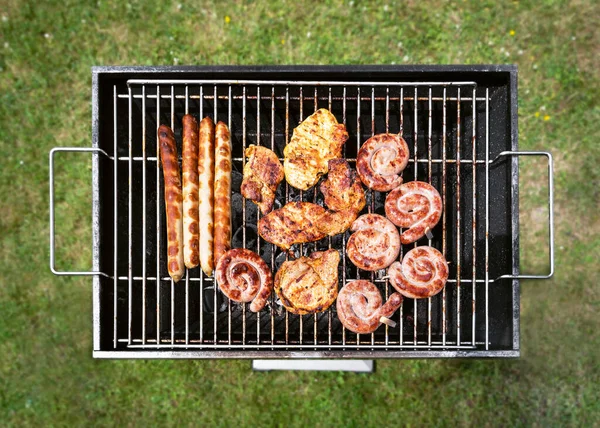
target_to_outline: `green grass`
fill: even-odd
[[[600,419],[599,323],[600,295],[597,283],[600,256],[599,175],[599,52],[598,11],[592,0],[485,2],[408,1],[401,8],[375,1],[338,1],[298,2],[275,0],[259,4],[235,1],[173,3],[154,1],[5,1],[0,12],[0,148],[4,156],[0,170],[0,420],[6,425],[171,424],[358,425],[596,425]],[[552,150],[556,155],[556,275],[552,281],[522,283],[522,359],[505,361],[380,361],[374,375],[326,373],[253,373],[247,361],[96,361],[91,358],[91,280],[83,278],[55,278],[48,270],[47,152],[54,146],[90,146],[90,66],[106,64],[176,64],[518,63],[519,67],[520,148]],[[90,267],[90,161],[87,155],[64,155],[58,169],[57,204],[60,262],[65,269]],[[531,272],[547,270],[545,228],[544,162],[522,163],[522,270]]]

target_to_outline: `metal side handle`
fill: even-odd
[[[509,274],[500,276],[493,281],[497,281],[503,279],[546,279],[551,278],[554,274],[554,219],[553,200],[554,193],[553,170],[553,158],[551,152],[535,151],[503,151],[496,156],[496,158],[490,162],[491,164],[503,157],[508,156],[545,156],[548,160],[548,195],[549,201],[548,205],[549,209],[549,252],[550,272],[545,275],[513,275]]]
[[[54,203],[54,155],[58,152],[75,152],[100,153],[110,158],[110,157],[106,152],[101,149],[97,148],[67,147],[58,147],[52,149],[49,153],[49,204],[50,226],[50,269],[55,275],[68,276],[84,276],[101,275],[107,277],[111,276],[99,271],[61,271],[56,269],[55,264],[55,226]]]

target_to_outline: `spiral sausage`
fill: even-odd
[[[213,221],[214,187],[214,150],[215,130],[213,121],[210,117],[206,117],[200,122],[199,134],[200,138],[199,145],[198,176],[199,174],[199,212],[200,234],[200,262],[202,270],[207,276],[211,276],[214,268],[213,247],[214,225]]]
[[[217,264],[220,257],[231,248],[231,182],[232,163],[231,154],[231,142],[229,128],[222,122],[218,122],[215,131],[215,160],[214,205],[214,260]]]
[[[161,125],[158,129],[158,135],[161,159],[163,168],[166,216],[167,234],[167,240],[168,244],[167,253],[168,271],[174,282],[178,282],[182,278],[184,270],[183,245],[183,241],[182,236],[183,232],[182,217],[183,212],[182,205],[182,192],[176,143],[173,132],[167,125]]]
[[[409,155],[408,145],[400,135],[392,134],[378,134],[367,140],[361,147],[358,153],[356,164],[357,171],[362,182],[369,188],[378,191],[385,192],[397,187],[402,183],[402,179],[399,175],[407,166]]]
[[[252,302],[249,309],[253,312],[258,312],[263,309],[273,289],[273,277],[271,272],[264,260],[257,254],[247,249],[240,248],[227,251],[220,258],[217,263],[215,273],[215,277],[220,290],[230,299],[237,302]]]
[[[441,217],[442,211],[442,200],[439,193],[434,187],[427,183],[418,181],[413,181],[402,185],[390,192],[386,198],[385,207],[386,217],[396,225],[408,229],[403,232],[401,236],[401,240],[402,244],[408,244],[414,242],[422,237],[437,224]]]
[[[189,270],[199,265],[199,237],[198,176],[198,155],[199,145],[198,124],[195,118],[190,115],[185,115],[182,120],[183,130],[182,167],[183,195],[183,238],[184,246],[183,251],[185,265]]]
[[[382,298],[380,292],[374,284],[365,280],[357,280],[349,283],[342,288],[339,292],[336,305],[337,309],[337,314],[342,324],[348,329],[359,334],[373,333],[379,326],[381,317],[391,317],[394,313],[402,304],[403,298],[399,293],[393,293],[385,304],[382,305]]]
[[[389,266],[398,256],[400,249],[400,236],[395,226],[383,216],[376,214],[364,214],[353,222],[351,229],[354,233],[350,237],[347,243],[347,255],[354,264],[361,269],[371,271],[375,271]]]
[[[388,271],[391,285],[400,293],[407,297],[417,299],[430,297],[440,292],[446,283],[449,274],[447,262],[445,258],[437,249],[426,246],[421,246],[408,251],[401,262],[392,263]]]

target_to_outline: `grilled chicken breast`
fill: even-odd
[[[342,157],[342,146],[349,137],[344,124],[339,124],[331,112],[325,109],[320,109],[304,120],[299,126],[295,128],[291,140],[284,150],[284,169],[286,179],[291,186],[301,190],[306,190],[315,185],[321,176],[327,172],[329,160]]]
[[[354,211],[350,210],[335,212],[329,211],[317,204],[305,202],[292,202],[279,209],[273,211],[260,219],[258,223],[258,231],[261,237],[267,241],[274,244],[287,251],[293,244],[317,241],[327,236],[332,236],[344,232],[349,228],[356,217]]]
[[[329,171],[326,179],[320,184],[320,189],[324,196],[324,202],[330,210],[336,211],[353,210],[357,213],[363,209],[366,203],[365,194],[360,180],[356,172],[352,170],[347,161],[343,159],[334,159],[329,161]]]
[[[279,184],[284,178],[284,170],[276,154],[271,150],[261,146],[251,145],[246,149],[245,154],[249,159],[244,167],[243,174],[243,180],[241,186],[241,195],[257,204],[262,214],[267,214],[272,210],[275,197],[275,193]]]
[[[322,252],[313,252],[309,257],[302,257],[296,260],[284,262],[275,277],[275,290],[284,307],[292,313],[300,315],[321,312],[327,309],[336,299],[338,292],[338,267],[340,256],[337,250],[333,249]]]

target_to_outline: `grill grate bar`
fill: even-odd
[[[416,160],[418,156],[417,150],[418,146],[418,89],[416,86],[414,89],[413,105],[414,105],[413,131],[414,153],[414,160],[415,164],[414,173],[414,180],[416,181],[418,178],[418,169],[416,164]],[[414,299],[413,302],[414,311],[413,316],[413,343],[417,343],[417,334],[418,312],[418,299]],[[414,248],[418,247],[416,241],[414,244]]]
[[[175,337],[175,302],[174,298],[175,292],[174,285],[174,281],[170,278],[171,288],[171,343],[174,343]],[[175,129],[175,118],[174,97],[174,85],[171,85],[171,129]]]
[[[473,162],[472,167],[472,281],[472,336],[471,340],[472,344],[475,344],[476,336],[476,258],[477,216],[476,175],[476,159],[477,155],[476,150],[476,105],[475,96],[476,89],[473,87],[472,106],[472,158]]]
[[[133,253],[132,230],[132,162],[130,158],[128,165],[128,340],[131,345],[132,327],[132,285]],[[128,146],[129,156],[131,159],[133,153],[132,132],[132,107],[131,88],[128,88],[129,93],[128,106]]]
[[[456,323],[457,327],[457,341],[460,346],[461,340],[461,307],[460,303],[461,295],[461,262],[460,258],[461,250],[461,237],[460,198],[460,162],[458,162],[456,172],[456,230],[460,232],[456,234],[456,255],[457,299],[457,319]],[[457,104],[457,131],[456,156],[459,160],[461,156],[461,105],[460,101],[461,93],[460,88],[458,88],[458,95],[459,101]]]
[[[217,285],[214,280],[212,286],[213,296],[213,310],[214,315],[213,322],[213,332],[214,342],[216,342],[218,334],[218,312],[219,308],[218,303],[218,296]],[[215,101],[213,108],[213,119],[216,130],[216,125],[218,120],[217,113],[217,104]],[[214,99],[217,99],[217,93],[218,89],[216,84],[213,87]],[[215,142],[215,148],[216,146],[216,140]],[[214,262],[213,265],[217,265]]]
[[[161,200],[160,183],[160,164],[158,161],[156,164],[156,237],[157,246],[156,261],[156,268],[157,276],[160,277],[160,256],[161,252],[160,243],[160,204]],[[156,308],[156,338],[157,342],[160,341],[160,304],[161,300],[160,295],[160,281],[156,281],[156,293],[157,297]],[[158,132],[158,128],[160,125],[160,102],[157,102],[156,109],[156,132]],[[160,150],[158,137],[156,140],[156,148],[157,160],[159,157]],[[160,94],[160,87],[157,86],[157,94]]]
[[[271,136],[270,147],[272,151],[275,151],[275,86],[272,86],[271,97]],[[275,343],[275,323],[274,314],[275,302],[274,295],[272,292],[269,301],[269,307],[271,322],[271,343]],[[271,244],[271,272],[275,271],[275,245]],[[229,95],[231,99],[231,86],[229,86]],[[230,107],[231,107],[231,102],[229,103]]]
[[[360,148],[362,139],[361,134],[361,122],[360,124],[361,116],[361,90],[360,85],[357,89],[357,130],[356,134],[357,136],[356,143],[356,147],[357,155]],[[358,346],[360,343],[360,334],[356,334],[356,342]],[[360,279],[360,269],[357,269],[357,279]],[[345,252],[342,253],[345,259]]]
[[[214,95],[206,95],[202,96],[194,95],[190,95],[189,100],[201,100],[210,101],[215,99]],[[155,99],[159,98],[162,100],[171,99],[171,95],[167,94],[159,95],[148,94],[147,99]],[[415,99],[411,96],[405,97],[390,97],[390,101],[398,101],[401,99],[412,102]],[[216,100],[228,100],[228,96],[224,95],[217,95]],[[125,92],[117,95],[120,98],[126,99],[130,97]],[[457,102],[459,98],[450,96],[451,97],[447,97],[447,101]],[[443,97],[433,96],[431,101],[443,101]],[[237,95],[232,95],[231,100],[241,100],[242,96]],[[343,100],[343,97],[333,96],[331,101],[339,101]],[[385,101],[386,97],[380,96],[376,96],[375,101]],[[175,99],[185,100],[185,95],[179,95],[175,94]],[[261,100],[269,101],[272,98],[269,96],[260,96]],[[247,100],[258,100],[257,96],[248,95]],[[472,101],[472,98],[468,97],[462,97],[461,102]],[[324,101],[328,101],[328,97],[324,96],[320,96],[317,100]],[[348,96],[347,101],[357,101],[357,97]],[[288,100],[295,101],[299,101],[300,97],[292,96]],[[141,99],[142,95],[138,94],[134,94],[131,96],[135,99]],[[429,97],[418,97],[418,101],[428,101]],[[275,97],[276,100],[283,100],[286,98],[280,95]],[[361,97],[361,101],[370,101],[370,97]],[[485,97],[476,97],[476,101],[485,101]]]
[[[199,331],[200,343],[203,343],[204,337],[204,274],[200,266],[199,273],[199,279],[200,283],[199,296],[200,300],[199,304],[199,308],[200,312],[199,317],[200,322]],[[204,110],[203,103],[199,101],[199,116],[200,122],[204,117]],[[204,90],[202,84],[199,89],[200,99],[202,99]]]
[[[290,98],[289,93],[289,87],[286,87],[286,102],[285,107],[286,111],[285,116],[285,140],[286,146],[289,142],[289,102]],[[289,342],[289,313],[285,310],[285,343],[288,344]],[[285,179],[285,196],[286,200],[289,200],[289,183]],[[288,262],[289,256],[287,251],[285,257]]]
[[[142,149],[144,161],[142,168],[142,275],[143,279],[142,288],[142,336],[145,342],[146,334],[146,283],[147,276],[146,261],[146,215],[147,185],[146,164],[145,160],[146,156],[146,116],[145,112],[146,108],[146,100],[145,96],[146,92],[145,85],[142,89],[143,98],[142,99]]]
[[[399,101],[400,115],[399,113],[400,128],[399,132],[402,137],[404,137],[404,88],[401,86],[400,91]],[[403,344],[404,324],[404,316],[403,312],[404,304],[400,305],[400,318],[399,341],[401,346]],[[404,259],[403,258],[403,248],[401,244],[400,253],[400,260]],[[402,234],[402,228],[399,228],[399,233]],[[401,175],[404,177],[404,173],[402,171]]]
[[[490,132],[489,121],[489,89],[486,87],[485,112],[486,128],[485,147],[485,157],[486,161],[485,166],[485,190],[485,205],[486,209],[485,216],[485,347],[486,351],[489,350],[489,281],[490,283],[489,276],[489,136]]]
[[[231,300],[228,299],[228,336],[229,344],[231,344],[232,336],[232,330],[231,332],[232,327],[231,316],[232,316],[231,311]],[[230,130],[231,128],[231,87],[229,84],[228,89],[228,120],[227,125]],[[215,287],[215,295],[216,293],[216,285]],[[230,226],[231,224],[231,217],[230,219]]]
[[[118,173],[117,152],[118,148],[117,123],[117,90],[116,85],[113,88],[113,124],[114,128],[113,145],[113,200],[113,268],[114,273],[113,286],[113,346],[117,348],[117,338],[118,334],[117,329],[117,308],[117,290],[118,282],[117,278],[118,272],[117,260],[118,250],[118,199],[117,201],[118,193],[117,189],[118,177]]]
[[[446,88],[443,89],[443,100],[442,145],[442,196],[443,200],[442,221],[442,254],[446,258],[447,240],[446,210],[447,205],[446,198],[446,176],[447,172],[446,159],[447,154],[446,150],[447,114],[446,94],[447,96]],[[443,344],[446,344],[447,326],[447,290],[446,292],[447,285],[444,285],[442,293],[442,326]]]
[[[343,88],[342,113],[342,122],[347,128],[347,88],[345,85]],[[346,283],[346,257],[342,257],[343,268],[342,273],[342,288]],[[346,343],[346,328],[342,324],[342,343],[345,347]],[[344,234],[342,240],[343,238],[343,243],[342,247],[344,253],[346,248],[346,234]],[[344,143],[343,150],[343,154],[345,158],[346,156],[347,149]]]
[[[256,145],[260,147],[260,130],[261,126],[260,121],[261,112],[260,105],[260,92],[261,88],[259,85],[257,88],[257,120],[256,124],[257,126]],[[260,312],[256,313],[257,321],[257,343],[260,343]],[[257,253],[260,254],[260,237],[257,232]],[[257,224],[260,219],[261,215],[260,210],[258,206],[256,206],[257,218]],[[216,286],[215,291],[216,293]]]
[[[432,122],[432,89],[430,86],[428,96],[429,96],[428,109],[428,170],[428,181],[430,185],[432,182]],[[431,344],[431,308],[432,300],[429,296],[428,301],[428,344]],[[432,247],[432,240],[430,237],[428,240],[428,245]]]
[[[189,311],[189,281],[190,273],[186,266],[185,273],[185,338],[186,344],[189,344],[189,318],[190,320]],[[185,93],[186,97],[185,102],[185,114],[187,115],[189,112],[189,88],[187,84],[185,87]],[[182,181],[183,179],[183,170],[182,172]],[[182,155],[183,153],[183,147],[182,149]]]
[[[242,169],[245,168],[246,161],[245,154],[247,146],[247,135],[246,126],[247,120],[246,105],[247,99],[246,86],[244,86],[242,96],[243,103],[242,104],[242,122],[243,124],[242,131],[243,153],[241,158],[242,164]],[[246,242],[247,238],[246,231],[246,199],[242,197],[242,223],[243,227],[242,232],[242,237],[243,247],[247,248]],[[246,304],[242,304],[242,343],[245,344],[246,342]]]

